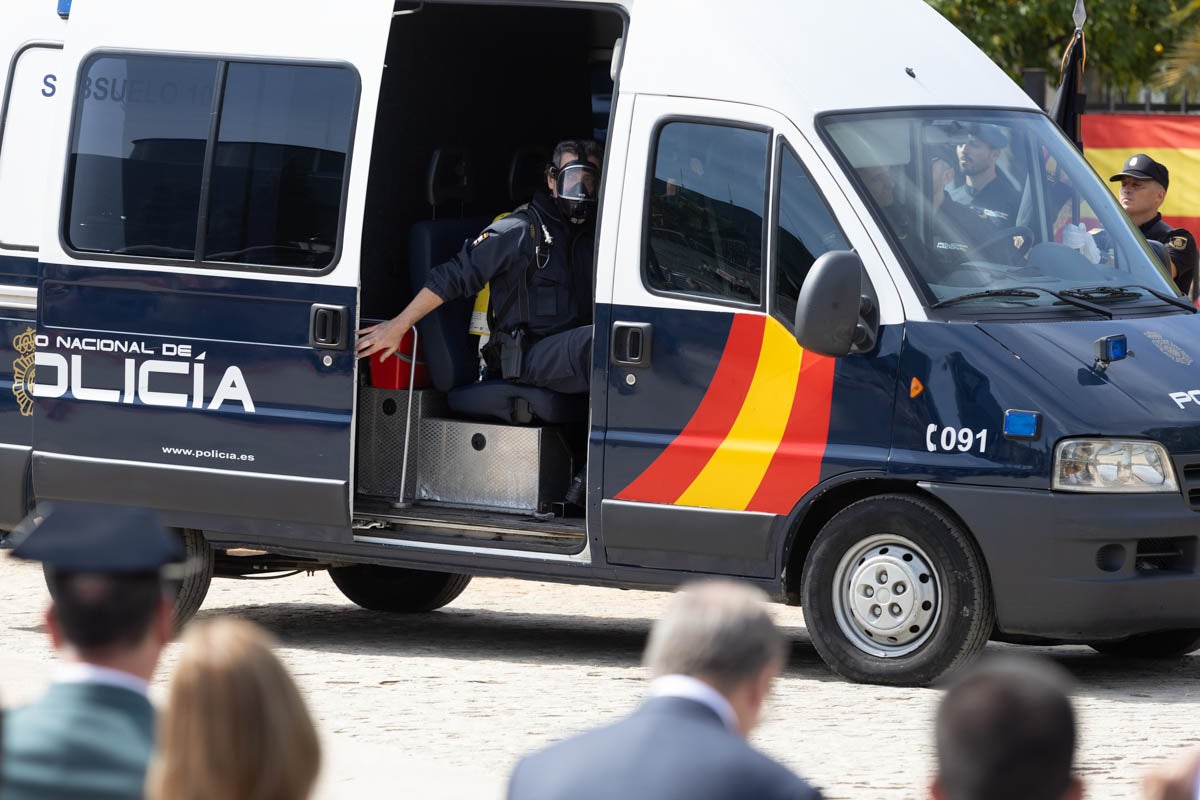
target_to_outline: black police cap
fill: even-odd
[[[184,554],[178,538],[165,529],[155,513],[148,510],[80,503],[56,502],[42,505],[14,531],[13,557],[42,562],[55,571],[66,573],[92,573],[116,575],[156,574],[169,563],[183,561]]]
[[[1168,188],[1169,180],[1169,173],[1167,168],[1147,155],[1139,153],[1126,160],[1122,171],[1110,177],[1109,181],[1118,181],[1125,177],[1132,177],[1139,180],[1153,180],[1159,183],[1164,189]]]
[[[1003,129],[996,125],[983,123],[974,123],[966,126],[966,130],[969,135],[996,149],[1002,149],[1008,146],[1009,140]]]

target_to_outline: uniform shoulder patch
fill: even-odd
[[[522,229],[524,222],[524,216],[511,214],[496,220],[474,239],[468,247],[474,249],[488,240],[496,238],[512,231]]]

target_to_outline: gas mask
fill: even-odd
[[[556,182],[557,204],[564,217],[573,222],[579,220],[580,224],[588,222],[593,218],[597,204],[598,168],[588,160],[574,160],[556,169],[552,168],[551,173]]]

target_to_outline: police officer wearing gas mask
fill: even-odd
[[[434,269],[423,288],[400,314],[388,321],[358,331],[357,357],[394,353],[408,330],[418,321],[445,302],[476,294],[487,284],[491,284],[491,342],[485,355],[496,377],[565,393],[587,392],[591,361],[594,249],[594,229],[601,158],[600,146],[595,142],[570,140],[559,143],[546,170],[546,190],[537,192],[531,202],[489,226],[454,257]]]

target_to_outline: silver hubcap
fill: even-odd
[[[900,657],[915,650],[930,637],[940,616],[941,587],[939,578],[928,557],[916,544],[901,536],[889,534],[867,537],[842,556],[834,575],[833,600],[837,623],[850,642],[865,653],[884,658]]]

